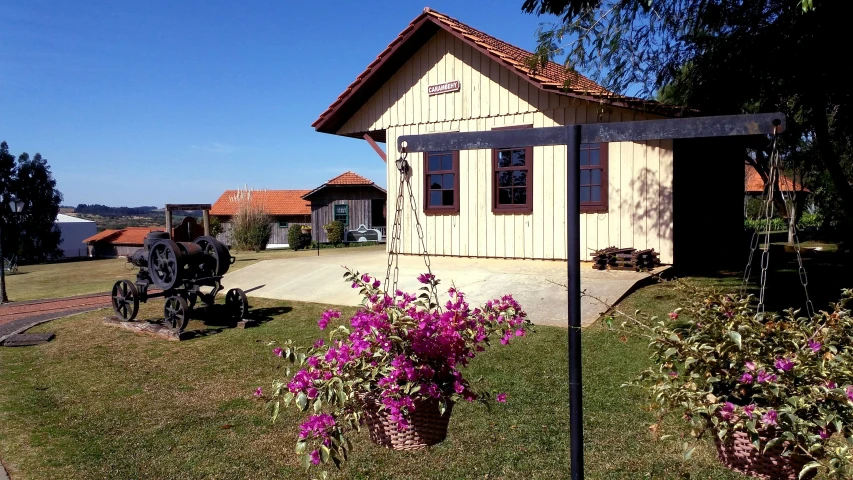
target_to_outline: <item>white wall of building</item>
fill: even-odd
[[[61,238],[60,248],[66,258],[83,257],[88,256],[87,247],[83,240],[97,233],[97,228],[95,222],[74,217],[62,214],[58,214],[55,222],[61,232],[62,240]]]

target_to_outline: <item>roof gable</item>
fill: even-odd
[[[364,71],[312,124],[318,132],[336,133],[405,63],[439,31],[443,30],[504,67],[541,90],[592,101],[600,101],[617,106],[662,114],[670,108],[657,102],[614,94],[579,73],[569,72],[562,66],[553,62],[533,70],[527,65],[527,59],[531,57],[532,53],[509,44],[436,11],[426,8],[423,13],[413,20]]]
[[[312,195],[328,187],[366,186],[367,187],[372,187],[384,193],[386,193],[385,189],[381,188],[372,181],[351,171],[347,171],[342,174],[335,177],[311,191],[302,196],[303,199],[307,199]]]
[[[311,215],[310,205],[301,197],[309,192],[309,190],[257,190],[251,192],[252,204],[261,206],[268,215],[280,216],[289,215]],[[211,207],[210,214],[228,216],[234,215],[238,204],[234,199],[238,192],[237,190],[226,190]]]

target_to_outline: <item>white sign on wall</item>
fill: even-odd
[[[461,86],[461,82],[457,80],[453,81],[440,84],[428,86],[428,95],[434,95],[452,92],[459,91]]]

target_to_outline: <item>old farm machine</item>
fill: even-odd
[[[222,290],[221,280],[234,260],[226,246],[211,236],[201,236],[190,242],[174,242],[166,232],[155,231],[148,234],[141,249],[128,256],[127,262],[139,268],[135,282],[121,280],[115,283],[111,292],[112,307],[118,317],[127,321],[133,320],[137,315],[140,302],[145,302],[150,298],[165,297],[164,320],[167,326],[178,332],[183,331],[188,324],[193,307],[199,302],[212,309],[217,294]],[[231,319],[238,320],[245,318],[249,307],[245,292],[237,287],[227,291],[224,308]],[[158,291],[150,292],[155,287]]]

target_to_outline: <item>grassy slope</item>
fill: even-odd
[[[109,291],[118,279],[135,279],[136,269],[127,264],[124,259],[102,259],[86,261],[20,266],[18,274],[6,276],[7,290],[10,300],[19,301],[61,297]],[[230,267],[231,271],[268,259],[290,258],[300,256],[317,256],[317,251],[268,250],[261,252],[239,252],[233,253],[237,258],[236,263]],[[347,248],[323,249],[320,254],[324,256],[333,255],[356,251],[384,250],[384,245],[369,247],[361,247],[356,250]]]
[[[250,396],[253,389],[285,374],[265,343],[271,339],[293,338],[305,344],[317,336],[316,319],[326,306],[254,299],[254,315],[270,320],[250,330],[208,328],[210,334],[177,344],[102,326],[99,312],[63,319],[37,328],[58,334],[52,343],[36,347],[0,349],[0,454],[16,480],[66,478],[305,478],[292,452],[299,416],[291,409],[277,424],[271,425],[261,402]],[[497,346],[478,357],[470,368],[469,379],[485,378],[476,385],[507,392],[510,402],[493,406],[491,413],[481,405],[459,404],[454,410],[447,442],[428,450],[414,453],[395,453],[371,445],[363,433],[356,441],[356,457],[336,478],[386,479],[529,478],[538,480],[568,477],[567,339],[565,329],[540,327],[536,334],[505,347]],[[642,392],[619,388],[648,363],[643,342],[621,340],[611,333],[595,327],[585,331],[586,439],[587,479],[668,478],[738,479],[717,465],[707,444],[703,443],[690,463],[683,463],[675,443],[655,441],[647,427],[655,420],[640,407],[646,402]],[[664,312],[669,310],[667,286],[652,286],[634,294],[629,302],[647,303]],[[158,314],[160,304],[143,305],[141,319]],[[202,322],[194,322],[189,329],[206,329]]]

